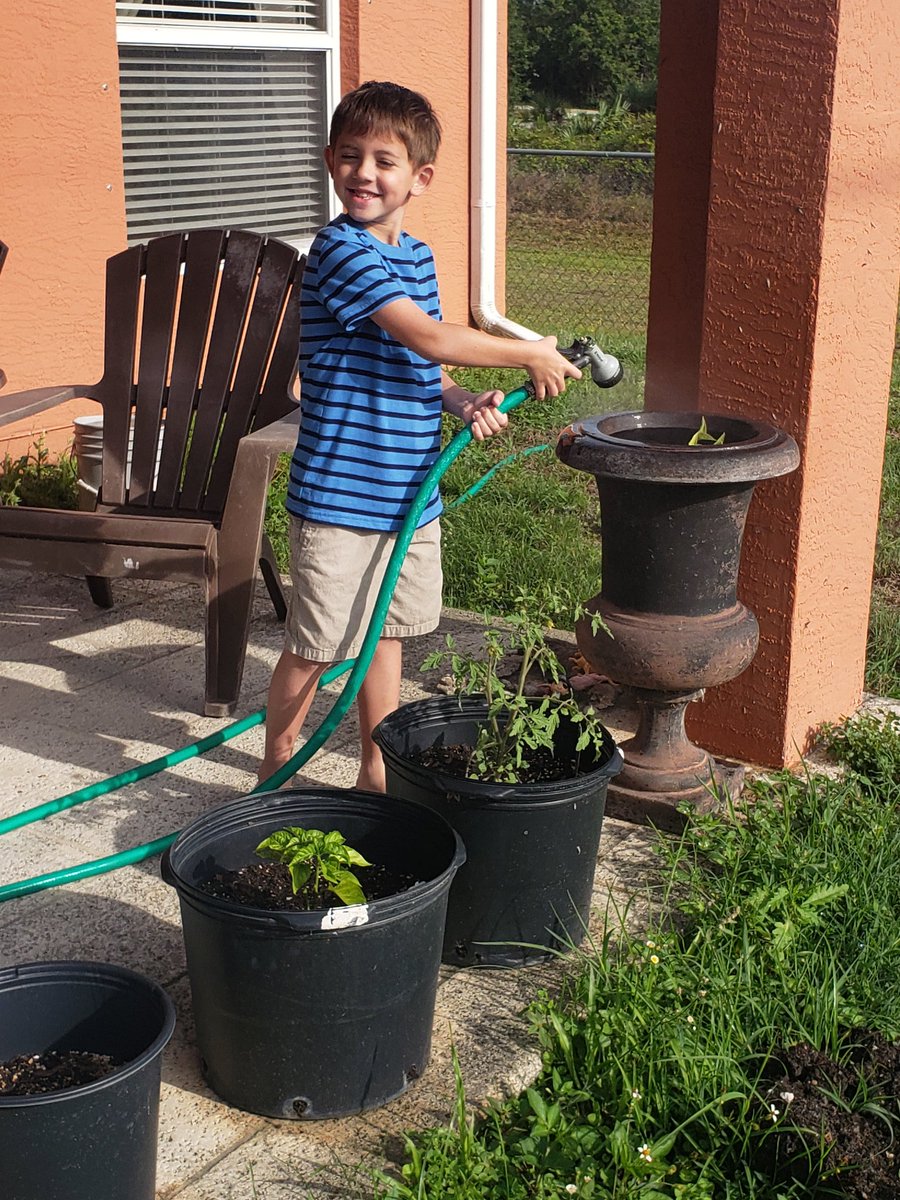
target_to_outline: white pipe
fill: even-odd
[[[497,222],[496,212],[498,84],[497,48],[499,35],[498,16],[498,0],[471,0],[471,47],[472,67],[470,105],[471,113],[470,278],[470,309],[478,326],[492,334],[523,340],[539,340],[543,335],[513,321],[498,312],[495,297]],[[599,387],[612,387],[620,381],[623,373],[619,362],[614,356],[606,354],[591,340],[591,377]]]
[[[498,75],[497,52],[499,34],[498,0],[471,0],[471,49],[472,65],[470,105],[471,114],[470,279],[470,308],[477,325],[492,334],[525,340],[539,340],[542,335],[505,317],[497,311],[495,294],[497,229],[497,205]]]

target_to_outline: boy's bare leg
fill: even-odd
[[[380,751],[372,739],[372,731],[381,720],[399,706],[402,665],[402,643],[401,639],[381,638],[378,643],[375,653],[359,692],[357,701],[360,727],[361,761],[356,787],[363,790],[384,792],[386,785],[384,764]]]
[[[272,675],[267,702],[265,752],[257,772],[261,783],[269,778],[291,758],[297,739],[315,695],[319,677],[329,664],[302,658],[284,649]]]

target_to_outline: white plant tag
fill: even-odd
[[[369,922],[368,905],[356,905],[344,906],[327,910],[321,921],[321,930],[327,930],[338,929],[363,925]]]

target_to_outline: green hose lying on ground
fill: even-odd
[[[398,533],[373,610],[372,617],[357,659],[336,665],[323,674],[319,687],[351,668],[343,690],[320,726],[284,766],[249,794],[278,789],[302,767],[329,738],[352,705],[377,647],[404,559],[419,520],[436,485],[472,439],[471,429],[467,426],[450,441],[426,475]],[[265,710],[261,710],[198,742],[133,769],[0,821],[1,834],[113,791],[203,753],[264,721]],[[96,860],[0,886],[0,902],[52,888],[140,862],[163,852],[177,837],[180,830],[154,840]],[[529,385],[508,393],[499,406],[500,412],[509,412],[534,395]],[[516,455],[509,458],[494,467],[454,503],[459,503],[477,493],[498,469]],[[525,454],[548,447],[526,448]]]

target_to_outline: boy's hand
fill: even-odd
[[[443,408],[470,426],[473,438],[480,441],[506,428],[508,424],[508,414],[499,411],[498,407],[504,397],[503,391],[493,389],[477,395],[452,383],[449,377],[445,377],[447,384],[443,392]]]
[[[567,378],[581,379],[581,371],[559,353],[556,348],[557,340],[555,336],[548,336],[534,342],[524,343],[527,348],[526,359],[526,368],[534,386],[535,398],[541,400],[548,396],[553,397],[564,393]]]
[[[478,442],[505,429],[508,424],[508,415],[504,412],[500,412],[498,408],[504,397],[504,392],[497,390],[490,390],[473,397],[463,408],[469,411],[461,414],[464,421],[470,425],[472,436]]]

